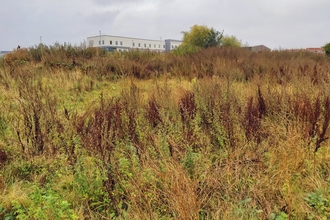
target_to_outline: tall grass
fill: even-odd
[[[330,217],[329,192],[329,144],[330,100],[329,79],[330,59],[324,56],[307,53],[274,52],[254,53],[243,49],[225,48],[210,48],[194,54],[181,55],[136,51],[121,53],[106,53],[97,49],[55,44],[54,46],[39,45],[27,50],[19,50],[5,56],[0,62],[0,100],[3,106],[0,111],[0,217],[24,219],[186,219],[318,219]],[[13,194],[14,190],[26,192],[21,195]]]

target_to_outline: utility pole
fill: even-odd
[[[100,45],[101,47],[101,30],[99,30],[100,38],[99,46]]]
[[[43,47],[42,40],[42,36],[40,36],[40,43],[41,51],[43,54]]]

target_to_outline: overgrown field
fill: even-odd
[[[330,146],[328,138],[330,134],[330,59],[325,56],[306,53],[273,52],[265,53],[253,53],[244,49],[212,48],[193,54],[181,55],[134,51],[127,53],[108,54],[91,48],[84,49],[67,45],[55,45],[50,47],[40,46],[7,54],[0,62],[0,219],[274,219],[330,219]]]

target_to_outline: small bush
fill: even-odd
[[[29,50],[25,49],[19,49],[5,55],[3,59],[4,64],[7,65],[12,66],[16,66],[21,64],[25,64],[31,60],[29,52]]]
[[[75,215],[70,203],[62,198],[61,196],[54,191],[50,189],[45,191],[39,189],[39,188],[35,187],[34,191],[28,195],[31,200],[31,204],[27,207],[23,206],[17,202],[13,201],[13,209],[17,219],[22,219],[75,219],[79,218]]]

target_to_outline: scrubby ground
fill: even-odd
[[[307,53],[273,52],[265,53],[254,53],[241,49],[227,49],[212,48],[193,54],[181,55],[134,51],[129,53],[109,54],[90,48],[86,49],[63,45],[41,46],[8,54],[0,62],[0,218],[9,219],[323,219],[330,218],[330,156],[329,152],[330,92],[330,59],[324,56]]]

